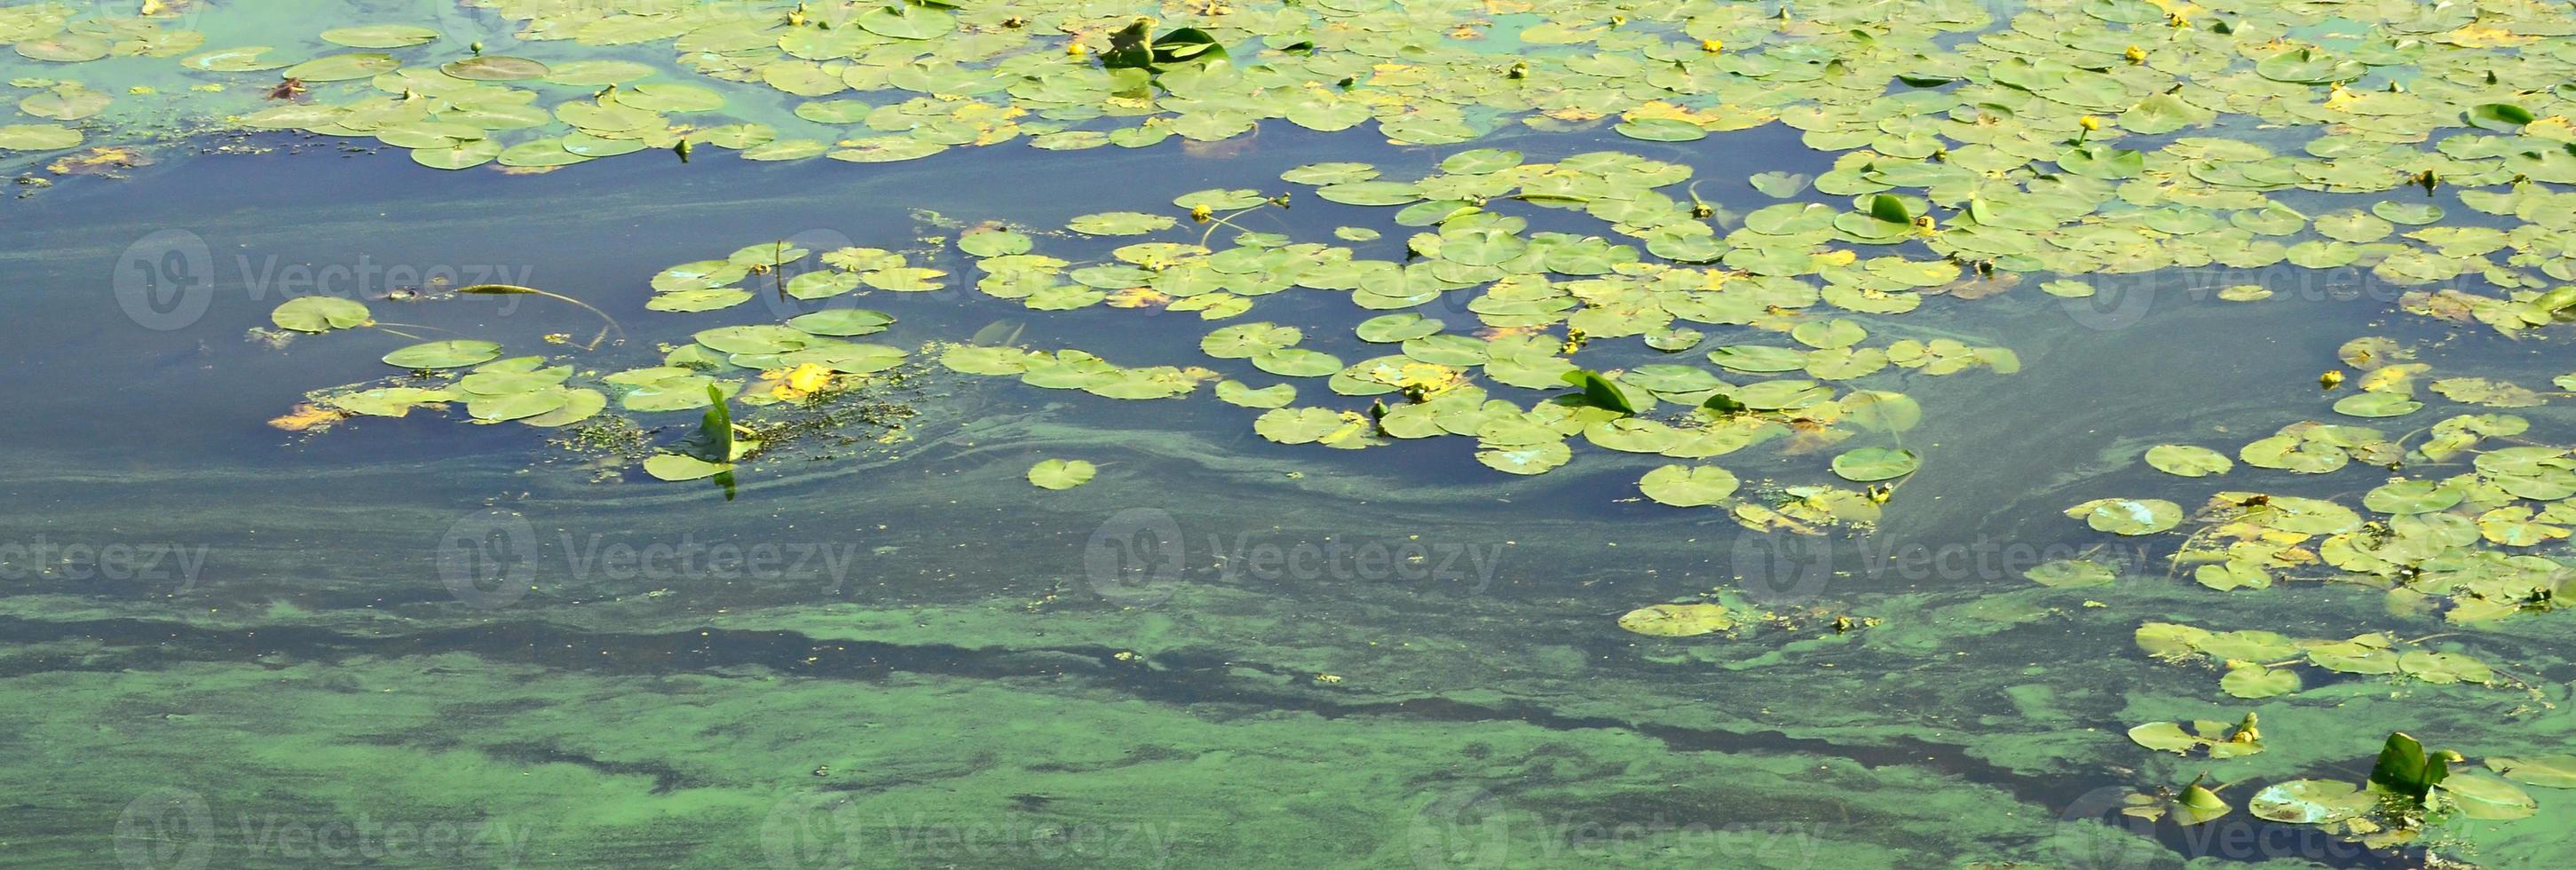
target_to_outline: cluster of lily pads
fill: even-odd
[[[1394,312],[1364,319],[1342,343],[1387,351],[1355,362],[1308,345],[1306,330],[1263,320],[1219,326],[1199,343],[1209,362],[1279,379],[1259,386],[1199,364],[1124,366],[1085,351],[973,343],[944,345],[937,358],[951,370],[1125,400],[1184,398],[1211,380],[1218,400],[1263,410],[1252,428],[1272,441],[1350,449],[1447,434],[1475,438],[1482,463],[1510,474],[1539,474],[1570,462],[1576,436],[1601,449],[1681,460],[1646,473],[1642,494],[1677,507],[1729,504],[1739,478],[1701,461],[1774,440],[1793,453],[1837,444],[1864,430],[1897,439],[1920,420],[1921,408],[1901,392],[1858,385],[1896,376],[2018,369],[2012,352],[1937,336],[1872,343],[1859,317],[1913,310],[1928,282],[1972,280],[1953,264],[1888,255],[1865,261],[1833,246],[1832,218],[1799,217],[1814,228],[1783,226],[1756,212],[1731,233],[1716,229],[1713,208],[1661,192],[1688,179],[1687,167],[1616,152],[1585,153],[1552,163],[1527,163],[1519,152],[1476,148],[1443,159],[1440,172],[1409,181],[1384,180],[1374,166],[1313,163],[1284,174],[1328,202],[1389,208],[1393,226],[1421,228],[1404,242],[1404,260],[1366,258],[1357,249],[1241,229],[1235,218],[1291,200],[1246,189],[1197,191],[1174,199],[1171,213],[1109,212],[1077,216],[1058,232],[987,223],[964,228],[952,245],[980,273],[979,292],[1039,312],[1103,306],[1226,320],[1246,315],[1261,297],[1292,290],[1344,294],[1361,309]],[[930,292],[947,286],[939,252],[854,248],[820,252],[770,242],[659,271],[645,308],[676,314],[736,309],[763,293],[819,308],[781,321],[704,328],[654,366],[599,377],[627,412],[702,408],[709,385],[734,395],[743,371],[778,380],[811,366],[839,375],[869,375],[902,362],[905,349],[847,340],[888,329],[893,316],[834,303],[845,294]],[[535,382],[488,342],[448,340],[401,351],[387,362],[409,369],[509,366],[508,380],[473,371],[452,388],[396,387],[334,393],[323,402],[357,414],[465,398],[475,420],[560,419],[548,402],[592,413],[609,404],[594,388]],[[1756,529],[1873,521],[1892,487],[1795,486],[1762,500],[1733,500],[1733,516]],[[1910,475],[1921,460],[1895,442],[1842,451],[1829,466],[1846,481],[1873,485]],[[1511,205],[1583,212],[1646,244],[1645,251],[1595,235],[1530,231]],[[279,309],[281,327],[319,332],[306,307],[331,305],[352,326],[366,322],[359,303],[308,298]],[[1473,315],[1473,333],[1417,311],[1438,301]],[[1298,405],[1299,380],[1318,380],[1329,401]],[[1575,358],[1607,354],[1645,364],[1585,368]],[[1732,328],[1735,336],[1693,355],[1710,338],[1703,328]],[[1570,394],[1512,401],[1503,388]],[[1375,240],[1375,228],[1342,227],[1343,240]],[[772,401],[777,389],[753,389],[746,401]],[[1759,273],[1718,263],[1741,254]],[[1038,251],[1066,244],[1080,261]],[[812,257],[828,268],[786,274]]]
[[[2400,731],[2388,736],[2368,776],[2360,783],[2337,780],[2295,779],[2269,784],[2246,800],[2250,814],[2280,824],[2314,825],[2331,834],[2381,849],[2420,842],[2429,830],[2452,818],[2501,821],[2530,817],[2538,804],[2519,784],[2555,789],[2576,788],[2576,757],[2556,755],[2527,758],[2489,757],[2483,762],[2486,772],[2453,769],[2468,760],[2455,750],[2427,751],[2415,737]],[[2263,750],[2257,717],[2250,713],[2234,727],[2218,721],[2148,723],[2130,730],[2131,739],[2143,747],[2187,755],[2198,749],[2214,760],[2252,754]],[[2123,815],[2150,820],[2171,816],[2184,825],[2205,824],[2237,809],[2218,793],[2228,786],[2204,784],[2205,774],[2175,791],[2132,793],[2119,809]]]

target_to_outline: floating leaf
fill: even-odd
[[[1690,637],[1731,629],[1738,621],[1723,604],[1702,603],[1660,604],[1636,609],[1620,617],[1618,623],[1621,628],[1634,633],[1658,637]]]
[[[371,325],[373,321],[370,312],[364,304],[351,300],[322,296],[306,296],[287,301],[272,311],[271,318],[279,327],[299,332],[318,333]]]
[[[1047,459],[1037,463],[1028,470],[1027,477],[1032,484],[1044,489],[1059,490],[1074,488],[1092,480],[1097,472],[1096,466],[1088,461],[1076,460]]]
[[[2150,448],[2144,456],[2148,464],[2161,471],[2183,477],[2199,477],[2225,473],[2233,468],[2234,463],[2217,451],[2197,446],[2168,444]]]
[[[1843,478],[1857,482],[1871,482],[1891,479],[1913,473],[1920,466],[1919,457],[1911,451],[1900,449],[1871,447],[1853,450],[1837,456],[1831,463],[1833,471]]]
[[[1739,480],[1725,469],[1713,466],[1666,465],[1649,472],[1640,480],[1640,488],[1646,496],[1660,503],[1678,507],[1692,507],[1716,504],[1733,494],[1739,486]]]
[[[501,346],[493,342],[474,340],[445,340],[417,344],[397,350],[382,357],[385,363],[407,369],[432,369],[460,367],[488,362],[499,357]]]

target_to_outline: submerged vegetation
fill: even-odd
[[[1209,406],[1285,468],[1379,469],[1438,450],[1510,476],[1612,469],[1630,499],[1711,521],[1761,554],[1870,539],[1955,452],[1919,433],[1979,416],[1933,379],[2023,380],[2021,346],[2058,327],[2115,330],[2169,302],[2174,269],[2222,275],[2212,305],[2269,305],[2275,269],[2389,289],[2372,335],[2175,352],[2253,356],[2300,391],[2287,403],[2193,436],[2093,432],[2106,464],[2066,471],[2075,495],[2031,526],[2085,545],[2018,571],[2034,585],[1947,608],[1799,607],[1675,581],[1612,585],[1621,602],[1552,598],[1591,622],[1571,661],[1608,656],[1677,682],[1859,647],[1894,670],[1960,639],[2063,619],[2132,639],[2134,664],[2194,674],[2199,695],[2128,702],[2107,732],[2054,709],[2046,683],[2009,687],[2056,734],[1955,737],[2003,771],[2062,770],[2075,742],[2124,754],[2085,773],[2122,778],[2117,814],[2164,834],[2245,814],[2415,860],[2456,862],[2568,818],[2576,757],[2536,751],[2565,733],[2521,735],[2564,705],[2568,542],[2576,522],[2576,444],[2560,406],[2576,379],[2558,346],[2576,314],[2576,11],[2522,0],[2247,3],[2036,0],[2000,13],[1970,2],[1281,2],[1160,4],[479,0],[291,32],[248,2],[153,0],[131,9],[50,2],[0,8],[22,122],[0,125],[0,154],[65,176],[136,164],[170,132],[289,131],[402,150],[423,167],[537,174],[602,159],[800,161],[893,163],[963,148],[1210,148],[1281,124],[1398,146],[1384,161],[1324,160],[1150,202],[1108,186],[1064,220],[1007,212],[928,222],[927,235],[823,250],[720,226],[621,300],[514,285],[473,285],[444,296],[523,295],[596,313],[599,331],[528,347],[380,319],[360,300],[304,296],[274,307],[267,341],[395,338],[375,372],[305,373],[329,384],[270,424],[302,432],[420,413],[546,429],[611,479],[738,482],[844,442],[902,440],[909,380],[940,371],[1107,405],[1139,436]],[[1046,442],[1000,463],[1030,498],[1071,499],[1114,486],[1119,461]],[[1196,334],[1196,352],[1023,340],[1048,319]],[[2357,784],[2343,767],[2400,722],[2318,724],[2344,707],[2432,717],[2463,750],[2433,752],[2397,732]],[[920,329],[890,310],[929,304],[1012,315],[972,336]],[[1704,168],[1731,134],[1785,126],[1815,155],[1726,154],[1722,178]],[[1278,664],[1307,693],[1366,691],[1308,648]],[[1839,739],[1876,710],[1811,714],[1789,727]],[[1603,726],[1671,711],[1593,711]],[[1106,647],[1048,654],[1149,661]],[[1992,310],[1970,330],[1937,316]]]

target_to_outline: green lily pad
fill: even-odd
[[[1645,495],[1659,503],[1679,507],[1693,507],[1717,504],[1735,492],[1740,484],[1736,476],[1722,468],[1711,466],[1664,465],[1649,472],[1640,481],[1639,486]]]
[[[324,296],[306,296],[287,301],[272,311],[271,320],[281,328],[300,332],[319,333],[371,325],[374,321],[366,305],[357,301]]]
[[[2130,536],[2150,534],[2170,529],[2182,521],[2183,512],[2178,504],[2160,499],[2095,499],[2066,510],[2066,516],[2084,519],[2090,527],[2098,531]]]
[[[1092,480],[1097,472],[1096,466],[1088,461],[1076,460],[1047,459],[1037,463],[1029,469],[1026,476],[1032,484],[1044,489],[1061,490],[1074,488]]]
[[[643,468],[648,474],[660,480],[677,482],[703,479],[731,471],[735,467],[730,463],[716,463],[689,456],[672,453],[661,453],[643,460]]]
[[[475,365],[497,359],[500,354],[500,345],[494,342],[461,339],[426,342],[399,349],[382,357],[385,363],[407,369],[426,369],[449,368]]]
[[[409,25],[372,25],[331,29],[322,32],[319,37],[326,42],[354,48],[388,49],[415,46],[437,40],[442,33],[432,28]]]
[[[1910,450],[1871,447],[1850,451],[1837,456],[1832,462],[1832,469],[1838,476],[1857,482],[1871,482],[1891,479],[1913,473],[1920,465],[1919,457]]]
[[[2149,448],[2144,457],[2149,465],[2161,471],[2183,477],[2200,477],[2228,472],[2235,465],[2226,456],[2212,449],[2190,445],[2167,444]]]

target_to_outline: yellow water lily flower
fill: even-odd
[[[781,400],[797,401],[828,389],[834,384],[836,374],[827,367],[812,363],[803,363],[792,369],[763,372],[764,379],[775,382],[770,391],[771,395]]]

